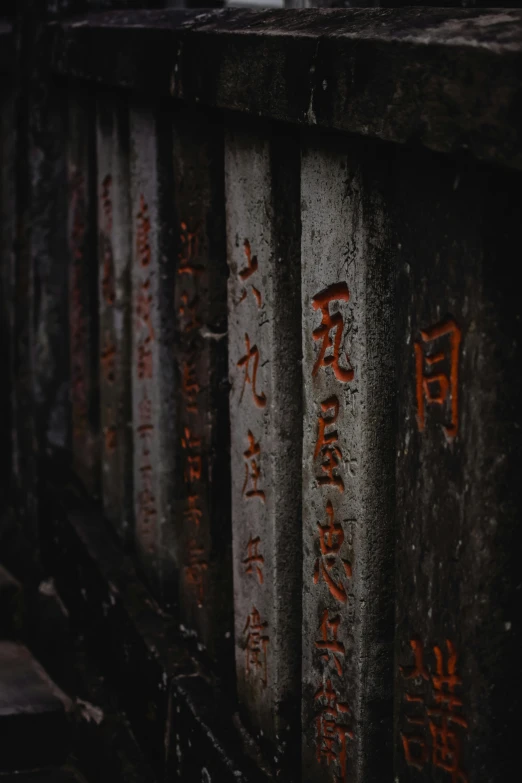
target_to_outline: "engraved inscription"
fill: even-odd
[[[245,334],[245,344],[246,352],[244,356],[239,359],[237,366],[244,369],[244,375],[242,389],[240,399],[241,403],[247,382],[251,385],[254,403],[258,407],[263,409],[266,405],[266,396],[263,392],[259,393],[256,391],[257,375],[260,356],[257,346],[251,346],[248,334]],[[252,360],[252,375],[250,375],[250,364]]]
[[[457,674],[457,664],[458,658],[454,644],[449,639],[445,639],[445,651],[440,645],[434,645],[433,650],[435,666],[434,673],[430,672],[425,664],[424,646],[420,640],[412,638],[410,645],[414,658],[413,667],[400,667],[401,674],[408,683],[404,696],[407,707],[405,718],[407,725],[401,735],[402,746],[407,764],[419,770],[430,764],[447,772],[451,778],[452,783],[468,783],[468,778],[462,769],[462,741],[466,734],[468,723],[462,712],[463,703],[456,691],[462,686],[462,680]]]
[[[417,418],[418,428],[420,432],[425,429],[427,405],[435,405],[442,409],[446,408],[448,421],[442,426],[447,438],[451,440],[458,434],[459,414],[458,383],[459,355],[462,333],[460,327],[450,318],[429,328],[421,330],[421,340],[415,343]]]
[[[335,395],[321,403],[321,412],[318,418],[318,434],[314,454],[315,459],[320,458],[320,466],[324,475],[317,476],[317,480],[320,485],[335,485],[340,492],[344,492],[344,482],[340,472],[343,457],[339,443],[337,429],[332,429],[337,419],[339,412],[339,400]]]
[[[337,783],[343,783],[346,779],[346,750],[347,738],[353,739],[353,733],[347,725],[347,720],[350,713],[349,705],[339,702],[330,679],[316,691],[314,698],[320,710],[316,718],[316,747],[317,759],[319,763],[324,762],[329,768],[331,764],[335,771],[335,778]]]
[[[353,381],[354,375],[348,356],[344,356],[345,367],[340,365],[341,353],[341,345],[344,328],[344,320],[341,312],[330,313],[330,304],[336,302],[348,302],[350,297],[348,287],[344,281],[332,285],[315,295],[312,300],[312,308],[321,312],[322,319],[320,326],[313,330],[313,339],[320,342],[319,352],[311,374],[315,377],[321,367],[331,367],[336,378],[342,382]]]
[[[347,591],[344,582],[352,576],[351,564],[339,555],[344,542],[344,532],[341,524],[334,521],[334,510],[331,502],[327,501],[326,507],[327,517],[327,525],[322,525],[318,523],[320,554],[315,563],[314,576],[314,584],[318,583],[321,578],[325,581],[333,598],[342,603],[347,603]]]
[[[252,610],[247,619],[244,630],[244,634],[246,634],[245,646],[246,652],[246,673],[259,676],[264,687],[267,685],[267,661],[269,637],[266,631],[268,623],[262,621],[258,611],[253,605]]]
[[[258,498],[265,504],[265,492],[258,488],[258,482],[261,475],[261,470],[259,465],[260,447],[259,443],[255,441],[254,436],[250,430],[248,432],[248,449],[244,452],[245,466],[245,478],[242,491],[243,495],[247,498]]]
[[[260,585],[262,585],[264,581],[264,577],[262,569],[264,564],[264,556],[258,552],[261,541],[259,536],[253,538],[250,536],[247,546],[247,556],[243,561],[246,567],[244,573],[252,575],[256,574]]]

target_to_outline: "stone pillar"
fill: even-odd
[[[301,405],[299,311],[299,173],[298,144],[283,128],[275,131],[257,124],[257,130],[234,128],[227,133],[225,157],[227,220],[227,253],[230,270],[229,287],[229,349],[233,546],[236,664],[238,694],[246,719],[260,741],[268,741],[275,769],[291,780],[296,771],[295,751],[298,745],[298,705],[300,658],[300,611],[298,597],[300,578],[300,523]]]
[[[513,283],[513,249],[518,247],[522,210],[519,174],[496,171],[466,160],[460,162],[424,151],[398,155],[394,207],[399,260],[399,400],[397,478],[398,512],[395,773],[402,783],[439,780],[509,780],[520,766],[517,726],[521,695],[520,677],[515,676],[520,660],[522,596],[520,588],[521,498],[519,470],[522,457],[521,368],[522,340],[518,287]]]
[[[223,186],[223,123],[212,124],[211,115],[192,111],[176,111],[174,118],[174,166],[177,227],[176,290],[175,296],[176,332],[175,347],[178,395],[179,439],[178,443],[180,498],[177,521],[181,552],[180,585],[180,619],[187,630],[197,632],[198,639],[222,672],[233,669],[233,635],[230,502],[230,431],[228,406],[227,327],[227,274]]]
[[[77,88],[70,94],[67,154],[68,178],[68,234],[70,263],[69,280],[69,308],[72,430],[72,447],[74,468],[90,493],[99,492],[99,450],[98,337],[96,238],[95,125],[94,106],[90,99]]]
[[[310,136],[305,142],[302,159],[302,297],[304,413],[303,465],[303,781],[352,781],[358,783],[387,778],[391,761],[391,699],[393,532],[393,331],[392,324],[393,290],[387,224],[382,204],[380,177],[364,144]]]
[[[160,598],[169,606],[176,602],[177,566],[179,561],[178,538],[175,532],[176,471],[175,460],[176,443],[179,437],[175,416],[176,399],[179,393],[174,377],[174,292],[175,264],[170,239],[173,223],[172,162],[172,136],[167,119],[160,121],[154,110],[147,106],[135,105],[130,110],[132,264],[132,384],[133,406],[135,541],[138,557],[149,583]]]
[[[97,105],[97,193],[98,215],[98,290],[100,325],[100,357],[99,372],[100,382],[102,493],[104,513],[124,542],[128,542],[132,532],[133,513],[132,484],[132,411],[130,364],[131,338],[131,233],[129,199],[128,113],[126,105],[113,94],[100,96]]]

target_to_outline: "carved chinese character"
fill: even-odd
[[[148,346],[147,341],[138,344],[137,374],[140,381],[146,378],[151,379],[153,378],[153,361],[152,352]]]
[[[103,264],[102,287],[102,294],[105,302],[110,306],[114,305],[115,299],[114,268],[113,259],[112,244],[110,238],[105,235],[102,240],[103,250]]]
[[[314,454],[314,460],[321,456],[321,469],[325,475],[317,476],[317,480],[320,485],[334,485],[340,492],[344,492],[344,482],[342,477],[339,473],[343,458],[338,439],[337,429],[330,429],[336,422],[339,412],[339,400],[335,395],[321,403],[322,414],[318,417],[318,434]]]
[[[339,702],[336,694],[332,686],[331,680],[327,680],[326,685],[319,688],[314,697],[322,709],[316,717],[316,753],[318,762],[326,761],[327,766],[334,765],[336,770],[336,780],[340,783],[344,783],[346,779],[346,757],[347,753],[346,742],[347,738],[353,739],[354,733],[346,726],[346,720],[350,710],[347,704]]]
[[[153,431],[152,418],[152,403],[145,393],[138,407],[139,415],[139,424],[137,430],[138,436],[143,444],[142,456],[148,456],[150,453],[151,440]]]
[[[252,610],[247,619],[243,633],[247,635],[245,646],[246,652],[246,670],[247,674],[259,672],[263,684],[266,688],[267,682],[267,650],[269,642],[269,638],[265,631],[268,625],[268,622],[262,622],[258,610],[253,606]]]
[[[185,480],[190,483],[191,482],[201,480],[202,464],[201,454],[187,453],[187,463],[185,471]],[[201,447],[201,439],[193,435],[188,427],[184,427],[184,434],[181,439],[181,443],[184,450],[189,452]]]
[[[265,394],[256,392],[256,381],[260,355],[257,346],[251,346],[248,334],[245,334],[245,339],[246,353],[237,363],[237,367],[245,367],[245,374],[240,398],[240,402],[242,400],[246,384],[251,384],[254,402],[258,408],[264,408],[267,402]],[[250,365],[251,359],[253,363],[252,378],[250,375]]]
[[[247,546],[247,557],[242,561],[246,565],[245,572],[247,574],[253,575],[255,569],[259,583],[263,585],[264,579],[262,568],[264,564],[264,557],[257,551],[260,544],[260,537],[253,538],[250,536]]]
[[[117,429],[113,426],[106,426],[103,430],[104,437],[105,449],[107,453],[112,454],[116,451],[117,441]]]
[[[250,243],[248,239],[244,239],[244,253],[247,260],[247,264],[243,269],[239,271],[239,275],[240,279],[244,281],[248,279],[258,268],[258,262],[257,255],[252,256],[252,253]]]
[[[197,412],[197,396],[200,390],[200,386],[197,382],[195,364],[193,361],[183,361],[182,370],[182,391],[187,404],[187,411],[193,412]]]
[[[147,203],[144,198],[143,193],[140,196],[140,208],[137,214],[137,255],[141,266],[144,268],[149,266],[151,259],[151,251],[149,241],[149,237],[151,226]]]
[[[260,446],[256,441],[250,429],[248,432],[248,438],[249,448],[244,452],[245,464],[245,479],[242,490],[243,495],[248,498],[258,497],[264,504],[265,500],[265,491],[258,489],[257,485],[261,474],[261,470],[257,459],[260,454]]]
[[[197,231],[190,232],[186,222],[181,222],[180,227],[180,241],[181,249],[178,255],[180,262],[178,268],[178,275],[188,275],[194,277],[199,277],[202,273],[202,267],[195,264],[195,261],[199,253],[199,243]]]
[[[413,732],[401,733],[402,744],[407,764],[421,771],[430,759],[430,738],[431,740],[431,762],[433,766],[442,769],[450,774],[452,783],[468,783],[468,779],[461,767],[462,759],[462,747],[461,736],[457,729],[467,729],[468,724],[461,712],[463,703],[461,699],[454,691],[463,684],[456,672],[457,656],[455,648],[451,640],[446,640],[447,665],[444,661],[444,654],[440,646],[435,645],[433,649],[437,672],[431,676],[424,662],[424,649],[420,640],[412,639],[410,645],[414,655],[414,666],[410,668],[400,667],[405,680],[411,681],[416,690],[405,693],[405,700],[409,706],[406,718],[407,723],[415,727]],[[423,682],[431,684],[431,693],[427,696],[424,692],[419,690]],[[429,728],[429,739],[426,734],[425,727]],[[432,706],[426,706],[427,697]]]
[[[345,655],[345,649],[344,644],[338,641],[338,633],[340,622],[340,616],[329,619],[328,609],[325,609],[323,613],[320,628],[321,634],[321,638],[315,642],[315,647],[320,650],[324,650],[324,654],[320,657],[327,662],[332,660],[339,676],[343,673],[342,665]]]
[[[351,564],[342,558],[340,554],[344,541],[344,532],[340,523],[334,521],[334,512],[332,504],[329,500],[326,507],[328,522],[325,526],[318,523],[320,554],[315,563],[314,576],[314,584],[318,583],[321,577],[324,579],[332,596],[341,603],[347,603],[347,591],[343,581],[352,576]]]
[[[203,513],[200,507],[200,502],[198,494],[190,494],[187,499],[187,507],[183,513],[186,521],[198,527],[199,527]]]
[[[348,356],[345,356],[347,367],[341,367],[340,362],[340,350],[344,327],[344,321],[340,312],[330,313],[330,302],[348,302],[350,297],[347,284],[343,282],[331,285],[312,298],[312,306],[314,310],[320,310],[322,317],[321,325],[312,331],[314,341],[322,341],[318,355],[311,374],[315,377],[321,367],[331,367],[336,378],[343,382],[348,382],[354,379],[354,371],[351,366]]]
[[[116,349],[115,344],[111,341],[109,333],[106,336],[104,347],[101,354],[101,365],[104,376],[108,383],[113,383],[115,378],[115,371]]]
[[[147,336],[144,341],[149,342],[155,340],[155,335],[152,323],[152,296],[150,292],[150,280],[148,279],[141,283],[138,293],[136,307],[136,313],[140,322],[140,326],[144,327],[147,331]]]
[[[459,418],[458,397],[458,377],[459,351],[462,333],[454,320],[450,318],[428,329],[421,330],[421,341],[415,342],[417,414],[418,427],[421,432],[425,429],[426,405],[447,406],[450,425],[443,425],[443,429],[448,439],[452,439],[457,435]]]
[[[182,330],[188,332],[200,327],[201,327],[201,323],[198,312],[199,304],[199,297],[195,296],[191,299],[189,299],[189,295],[186,291],[182,291],[180,298],[180,304],[178,309],[178,313],[182,322]]]
[[[140,533],[140,537],[148,552],[152,553],[155,549],[155,529],[157,514],[155,497],[149,486],[145,486],[138,494],[137,501],[137,526]]]
[[[208,564],[204,557],[204,549],[198,546],[196,541],[193,538],[189,543],[189,559],[185,571],[187,582],[195,589],[197,598],[198,605],[200,608],[203,604],[205,593],[204,575],[208,568]]]

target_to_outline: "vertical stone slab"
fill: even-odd
[[[99,447],[98,320],[96,229],[95,116],[94,103],[77,87],[71,91],[69,102],[69,115],[67,151],[68,185],[68,233],[70,266],[69,275],[70,374],[71,378],[70,392],[72,425],[72,448],[74,468],[90,492],[97,493],[99,489]]]
[[[225,149],[227,250],[230,271],[228,296],[233,545],[236,666],[238,693],[247,721],[258,737],[270,743],[270,760],[286,779],[293,779],[298,769],[298,704],[300,661],[300,610],[298,596],[300,577],[300,515],[301,409],[299,313],[299,164],[296,140],[283,128],[272,131],[267,126],[256,131],[237,127],[227,132]]]
[[[393,550],[393,342],[392,318],[393,292],[387,223],[382,201],[377,149],[353,141],[348,144],[326,136],[305,139],[302,158],[302,292],[304,415],[303,473],[303,780],[363,783],[388,777],[391,762],[392,582]]]
[[[132,481],[132,406],[130,364],[131,354],[131,235],[129,193],[128,113],[124,103],[113,95],[100,97],[97,106],[97,167],[99,311],[100,317],[100,384],[102,493],[104,513],[124,542],[128,542],[132,532],[133,508]]]
[[[173,224],[172,161],[172,132],[160,122],[153,109],[147,106],[133,106],[130,113],[132,260],[132,385],[133,409],[135,542],[138,556],[148,581],[159,597],[169,606],[175,601],[177,584],[178,540],[175,534],[175,454],[178,435],[175,419],[177,390],[174,375],[174,295],[175,261],[170,244],[170,231]]]
[[[223,123],[213,124],[208,113],[192,111],[177,111],[174,118],[174,169],[178,235],[177,246],[175,308],[176,316],[176,334],[175,347],[178,393],[180,502],[177,515],[177,527],[180,532],[182,566],[180,570],[180,619],[187,629],[194,630],[213,661],[219,663],[220,672],[233,668],[233,634],[230,501],[230,434],[228,404],[227,325],[227,273],[223,184]]]
[[[394,200],[400,276],[398,457],[397,462],[398,521],[395,775],[403,782],[508,780],[520,774],[518,723],[521,695],[520,678],[515,675],[520,664],[522,592],[520,588],[521,513],[521,329],[518,287],[513,285],[512,252],[518,244],[522,212],[519,176],[470,163],[444,159],[428,152],[413,154],[398,157],[397,191]]]

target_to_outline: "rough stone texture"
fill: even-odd
[[[129,188],[128,114],[126,104],[113,95],[99,96],[97,107],[97,167],[99,311],[100,315],[100,357],[101,465],[102,493],[104,513],[125,543],[132,537],[133,521],[132,456],[132,408],[130,367],[131,351],[131,239]]]
[[[50,679],[24,646],[4,640],[0,644],[0,724],[3,740],[0,770],[24,770],[47,766],[51,763],[58,763],[66,757],[70,748],[65,715],[71,708],[71,702]]]
[[[399,399],[397,476],[398,514],[396,678],[396,773],[401,782],[442,780],[475,781],[517,779],[521,770],[517,728],[521,697],[519,667],[521,636],[520,545],[521,383],[521,316],[511,263],[522,215],[520,177],[437,155],[398,155],[395,168],[394,219],[400,273],[398,377]]]
[[[420,144],[442,151],[469,150],[476,156],[522,168],[520,111],[522,59],[522,11],[514,9],[488,10],[429,8],[381,9],[366,8],[347,10],[312,9],[251,11],[237,8],[211,12],[114,12],[55,28],[54,63],[58,71],[116,85],[171,94],[185,100],[307,125],[316,125],[396,142]],[[137,49],[151,53],[149,57],[135,58]]]
[[[233,668],[233,627],[231,561],[230,486],[230,432],[228,408],[227,323],[227,269],[225,243],[223,176],[223,128],[212,116],[191,110],[174,114],[174,166],[177,237],[176,284],[174,304],[176,316],[176,335],[175,346],[178,398],[179,440],[178,445],[180,500],[176,515],[180,541],[180,619],[186,629],[194,631],[222,675]]]
[[[94,107],[87,95],[79,93],[77,88],[70,95],[67,154],[68,176],[68,235],[70,260],[69,267],[69,304],[72,435],[72,449],[75,469],[89,491],[95,493],[99,492],[99,418],[98,357],[99,353],[98,320],[96,229],[96,204],[94,115]]]
[[[227,225],[227,254],[229,266],[229,349],[233,548],[237,693],[251,727],[271,745],[270,761],[288,781],[296,774],[300,648],[299,643],[300,608],[295,599],[299,591],[300,549],[300,428],[301,414],[299,314],[299,167],[296,139],[283,128],[231,128],[226,136],[225,161]]]
[[[179,544],[175,531],[176,469],[175,463],[176,441],[180,436],[177,430],[176,413],[177,389],[174,370],[174,270],[173,253],[170,242],[173,220],[172,166],[172,137],[167,114],[156,113],[148,106],[132,105],[130,113],[132,258],[132,382],[133,404],[135,539],[138,555],[147,579],[156,593],[168,605],[175,604],[178,580],[177,569],[180,561]]]
[[[304,143],[302,162],[302,288],[304,411],[303,470],[303,781],[364,781],[385,779],[391,767],[391,687],[393,626],[391,585],[393,570],[393,345],[392,311],[394,295],[389,249],[389,229],[382,202],[385,185],[377,145],[311,136]]]

